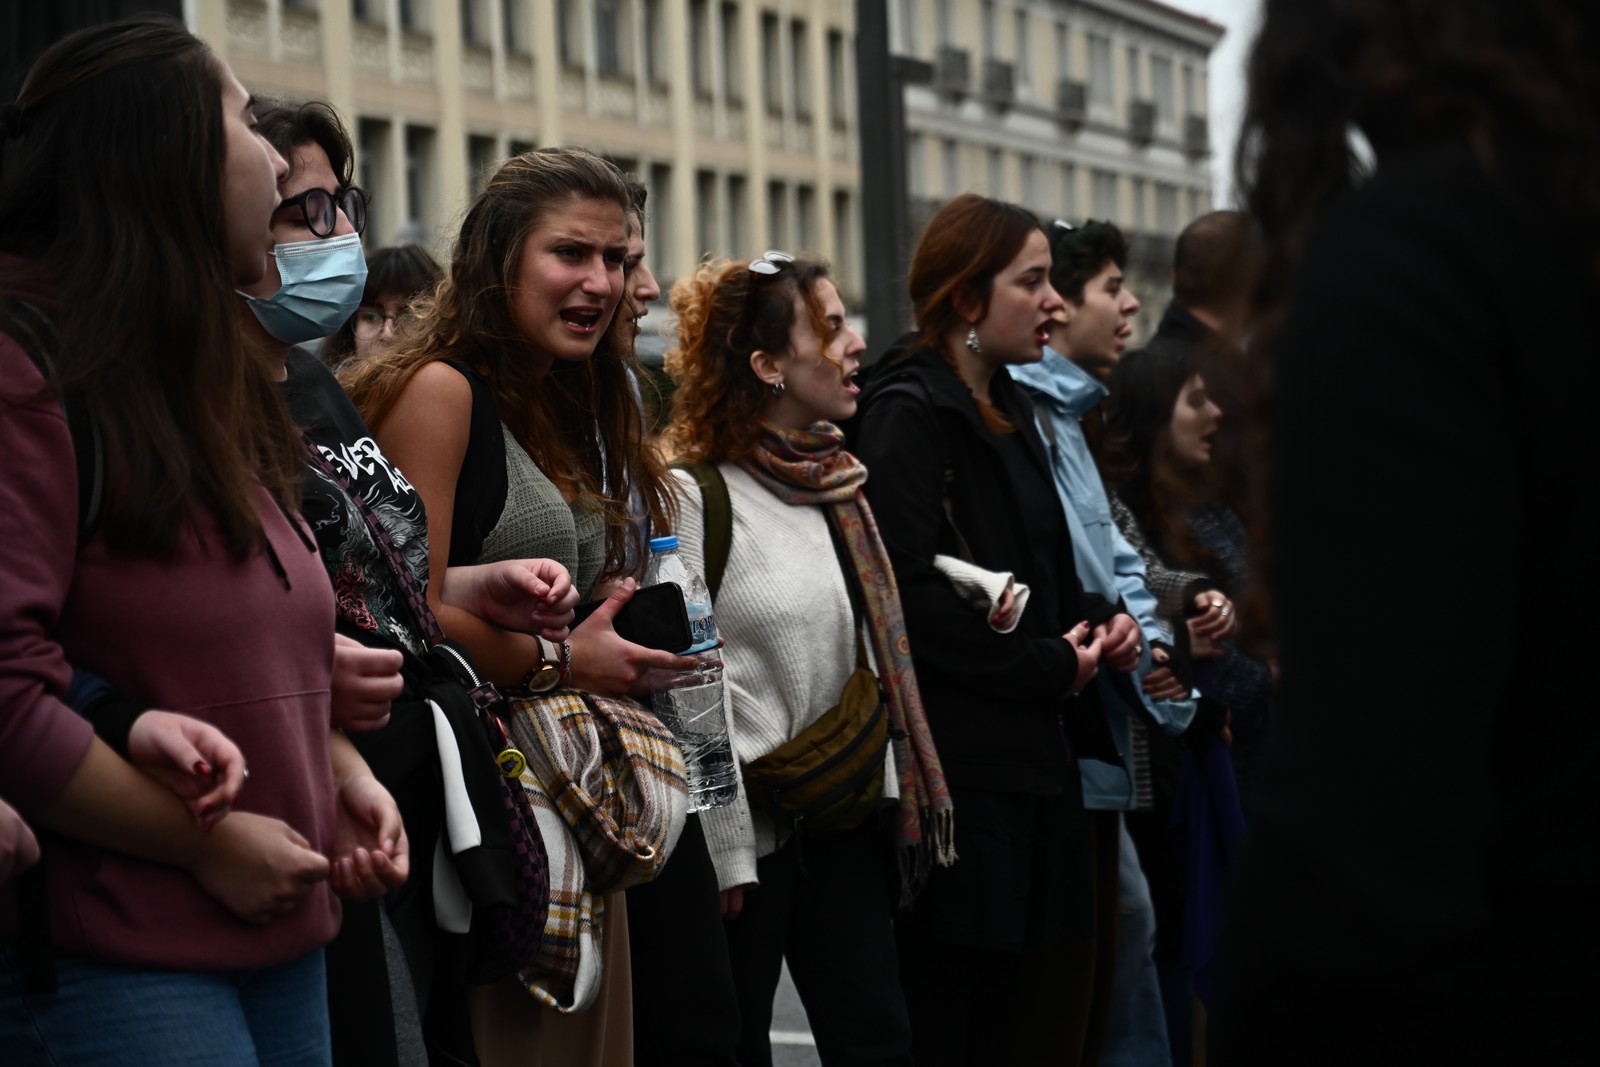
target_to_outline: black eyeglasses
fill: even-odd
[[[279,210],[295,205],[299,206],[306,224],[313,235],[323,239],[332,235],[337,225],[337,213],[342,210],[357,235],[364,231],[366,220],[367,195],[361,188],[352,185],[345,188],[336,195],[322,188],[311,188],[295,196],[282,200]]]
[[[416,321],[414,314],[407,308],[393,315],[385,314],[381,309],[362,305],[354,315],[352,328],[354,336],[362,340],[372,340],[381,335],[387,326],[391,332],[396,332],[409,326]]]

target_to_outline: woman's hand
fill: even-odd
[[[403,692],[404,682],[400,672],[404,657],[398,650],[371,648],[341,634],[335,634],[335,649],[332,685],[332,725],[343,730],[359,732],[380,729],[389,722],[392,701]]]
[[[1088,622],[1084,620],[1062,635],[1077,655],[1077,672],[1068,695],[1075,696],[1088,686],[1097,674],[1100,660],[1103,654],[1103,640],[1096,635],[1088,646],[1080,643],[1091,634]]]
[[[681,656],[629,642],[617,635],[614,628],[614,619],[618,611],[634,594],[638,586],[631,577],[622,581],[606,598],[571,634],[573,683],[576,688],[609,696],[646,693],[649,672],[653,670],[677,671],[694,669],[698,662],[692,657]]]
[[[27,869],[38,861],[40,854],[38,842],[31,829],[18,813],[2,800],[0,800],[0,886],[5,885],[13,875]]]
[[[373,900],[404,884],[409,872],[409,846],[398,807],[389,792],[370,774],[357,774],[343,781],[338,788],[334,852],[331,858],[331,885],[342,898],[358,901]]]
[[[238,747],[216,726],[168,711],[150,710],[135,719],[128,738],[129,761],[163,783],[185,802],[202,831],[210,831],[230,810],[244,783],[246,767]]]
[[[744,898],[746,889],[755,887],[736,886],[721,891],[720,898],[720,904],[721,916],[724,921],[732,921],[738,919],[742,913]]]
[[[1017,606],[1013,582],[1008,582],[1000,594],[998,606],[988,620],[992,628],[1000,632],[1005,632],[1015,625],[1018,620]]]
[[[302,835],[280,820],[248,812],[233,812],[216,826],[209,836],[209,846],[201,851],[187,868],[208,894],[239,918],[252,923],[264,923],[291,912],[314,887],[329,877],[329,863]]]
[[[558,562],[548,559],[522,559],[475,566],[449,567],[440,594],[442,602],[468,612],[508,630],[536,634],[554,642],[566,640],[579,596],[566,569]]]
[[[1142,650],[1142,635],[1134,619],[1126,613],[1118,613],[1106,622],[1095,628],[1094,633],[1103,643],[1102,661],[1113,669],[1125,673],[1131,672],[1137,668]]]
[[[1232,601],[1219,591],[1212,589],[1197,594],[1193,605],[1202,612],[1188,619],[1191,633],[1198,634],[1215,642],[1220,642],[1234,635],[1237,628],[1237,618]]]
[[[1152,661],[1159,665],[1145,676],[1141,684],[1145,693],[1153,699],[1161,701],[1170,701],[1186,699],[1190,692],[1177,678],[1169,666],[1170,658],[1167,652],[1161,647],[1153,647],[1152,652]]]

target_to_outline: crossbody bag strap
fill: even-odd
[[[866,615],[865,596],[858,571],[845,545],[836,519],[831,509],[826,516],[828,529],[838,563],[844,576],[848,595],[851,602],[857,666],[864,669],[869,667],[864,644],[864,623]]]
[[[343,472],[329,460],[309,437],[302,435],[302,440],[311,463],[340,486],[359,511],[393,576],[404,592],[406,601],[426,645],[433,646],[443,637],[442,629],[427,602],[426,595],[401,557],[388,531],[379,520],[365,499],[359,494]]]

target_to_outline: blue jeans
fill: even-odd
[[[264,969],[209,972],[162,971],[104,963],[78,956],[60,956],[56,962],[58,990],[55,994],[24,994],[19,990],[15,946],[0,941],[0,1048],[7,1065],[62,1065],[114,1063],[242,1067],[294,1067],[331,1064],[324,961],[321,949],[293,962]]]
[[[1118,950],[1112,1003],[1101,1067],[1172,1067],[1163,998],[1152,954],[1155,942],[1155,915],[1147,882],[1124,819],[1120,819]]]

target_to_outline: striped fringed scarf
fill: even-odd
[[[528,763],[520,776],[549,852],[550,905],[539,958],[518,977],[536,999],[562,1012],[581,1011],[592,1003],[600,985],[603,936],[603,895],[653,880],[663,869],[682,830],[689,802],[683,757],[670,732],[648,711],[632,700],[609,698],[571,688],[546,694],[509,696],[509,731]]]
[[[781,500],[790,505],[824,505],[854,563],[866,601],[865,615],[878,672],[887,692],[900,790],[896,838],[902,888],[901,905],[908,905],[924,883],[933,865],[947,866],[955,861],[952,801],[929,728],[914,671],[895,576],[862,488],[868,472],[855,456],[844,450],[840,429],[824,421],[800,432],[764,425],[758,448],[739,465]]]

